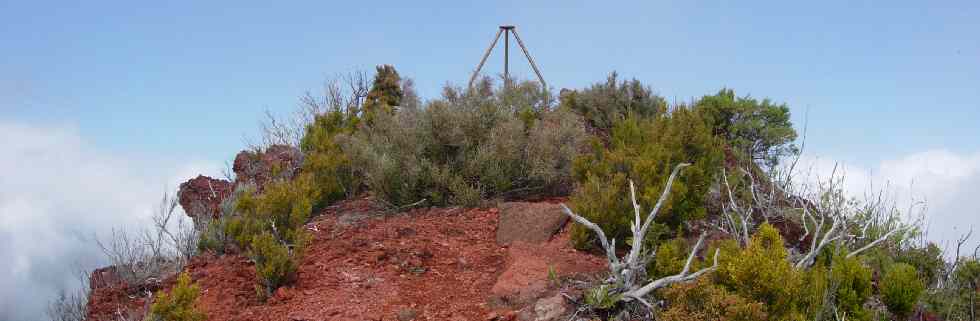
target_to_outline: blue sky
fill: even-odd
[[[373,2],[366,8],[356,2],[258,3],[229,2],[141,3],[50,3],[34,1],[0,4],[0,53],[0,91],[5,101],[1,117],[26,121],[70,124],[99,145],[119,151],[227,160],[241,145],[242,134],[253,134],[263,109],[284,112],[293,108],[297,97],[333,74],[390,63],[416,81],[423,97],[436,96],[444,83],[463,83],[500,23],[515,23],[550,84],[556,88],[579,88],[600,80],[612,69],[644,81],[670,99],[685,100],[728,86],[746,94],[788,102],[799,117],[809,107],[813,148],[849,155],[856,161],[871,163],[881,156],[937,146],[977,151],[977,129],[980,74],[980,7],[974,2],[831,1],[803,3],[781,1],[742,3],[724,1],[664,3],[660,2],[602,3],[593,1],[464,3],[460,2]],[[492,57],[486,71],[500,72],[500,53]],[[529,68],[516,58],[514,72],[529,77]]]
[[[955,232],[949,224],[980,225],[976,210],[963,205],[980,193],[980,36],[980,5],[975,1],[706,1],[694,2],[508,1],[469,3],[458,1],[285,2],[199,1],[177,2],[61,2],[0,0],[0,144],[0,178],[0,249],[2,257],[15,257],[15,268],[0,269],[0,288],[37,287],[33,295],[0,294],[0,319],[30,319],[64,278],[67,268],[43,272],[37,267],[54,257],[77,258],[94,252],[78,248],[74,239],[37,243],[35,236],[45,228],[25,229],[23,224],[47,224],[56,231],[70,224],[75,234],[105,233],[109,223],[144,217],[164,189],[199,172],[214,174],[243,147],[242,136],[255,136],[264,109],[283,115],[295,109],[297,98],[337,73],[371,69],[379,63],[394,64],[402,75],[414,78],[422,97],[435,97],[445,83],[464,84],[500,24],[515,24],[552,88],[580,88],[604,79],[611,70],[641,80],[672,101],[684,101],[728,87],[739,93],[789,103],[799,126],[808,113],[808,158],[820,172],[836,161],[854,167],[855,189],[872,180],[894,180],[897,186],[919,181],[917,192],[937,202],[930,209],[931,221],[946,222],[937,239],[947,239]],[[520,77],[533,76],[515,48],[511,70]],[[498,48],[483,71],[500,73],[502,57]],[[23,243],[44,249],[28,252],[11,245]],[[98,225],[79,218],[96,214]]]

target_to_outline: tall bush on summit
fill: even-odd
[[[584,155],[575,160],[574,173],[578,186],[571,199],[575,212],[601,226],[606,234],[613,238],[622,239],[629,236],[631,217],[621,213],[630,213],[632,206],[622,186],[627,186],[627,180],[632,179],[638,188],[637,197],[642,207],[649,208],[654,205],[672,169],[672,164],[691,163],[679,177],[656,220],[661,225],[648,236],[654,238],[668,230],[676,230],[685,220],[699,219],[705,216],[704,200],[722,160],[721,140],[714,136],[707,122],[696,110],[680,105],[669,113],[660,115],[653,119],[631,116],[613,126],[607,148],[597,138],[593,143],[593,152]],[[592,235],[585,229],[577,225],[573,227],[572,240],[579,249],[591,246]]]
[[[380,65],[376,67],[376,73],[373,80],[372,86],[365,98],[363,109],[363,117],[368,124],[373,124],[377,114],[382,112],[390,114],[394,112],[396,107],[400,106],[404,95],[403,89],[401,85],[401,79],[398,73],[392,65]]]
[[[749,97],[736,97],[734,91],[730,89],[722,89],[717,94],[702,97],[696,102],[695,107],[705,114],[711,125],[714,134],[725,139],[739,153],[743,156],[770,166],[776,165],[781,157],[798,152],[797,147],[791,143],[797,138],[797,134],[791,123],[789,108],[784,104],[777,104],[767,99],[759,100]]]
[[[372,125],[362,127],[354,134],[344,140],[343,146],[363,175],[364,183],[382,201],[393,207],[425,203],[429,205],[476,205],[483,199],[495,197],[518,197],[532,193],[546,194],[560,192],[570,183],[572,160],[580,153],[586,134],[579,116],[565,109],[551,110],[548,105],[552,98],[538,86],[528,82],[497,89],[488,79],[483,79],[466,92],[447,86],[442,98],[429,101],[424,108],[404,108],[392,113],[377,114]]]

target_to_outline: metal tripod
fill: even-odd
[[[480,72],[485,62],[500,38],[501,34],[504,34],[504,72],[505,86],[509,85],[510,80],[509,73],[509,34],[513,34],[532,68],[542,85],[542,89],[546,89],[547,86],[537,66],[517,32],[515,26],[509,25],[503,25],[499,27],[498,32],[489,46],[486,51],[476,69],[473,73],[469,81],[468,87],[472,87],[473,83]]]

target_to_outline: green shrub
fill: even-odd
[[[199,321],[206,320],[207,316],[195,308],[194,304],[200,294],[200,289],[198,285],[192,283],[188,274],[185,272],[180,274],[174,287],[169,293],[161,291],[152,305],[148,314],[146,320],[151,321]]]
[[[716,273],[718,282],[741,296],[765,303],[771,316],[777,319],[791,319],[801,313],[803,286],[803,279],[801,275],[790,263],[787,259],[787,252],[783,245],[783,241],[777,229],[768,224],[762,224],[744,251],[735,255],[721,255],[719,263],[719,268]]]
[[[590,127],[607,133],[616,124],[630,115],[643,118],[652,118],[664,113],[668,107],[665,99],[654,94],[652,90],[635,79],[628,81],[619,81],[617,72],[612,72],[604,83],[597,83],[586,89],[566,92],[561,95],[561,105],[574,111],[583,116]]]
[[[622,294],[617,294],[610,291],[613,287],[612,285],[604,284],[592,288],[585,291],[584,296],[584,300],[585,304],[595,310],[603,311],[612,309],[618,303],[622,300]]]
[[[914,310],[921,294],[924,290],[924,286],[914,266],[904,263],[895,263],[887,269],[881,281],[881,296],[883,301],[891,313],[900,319],[905,319],[909,317]]]
[[[766,311],[766,306],[761,303],[742,297],[714,284],[707,278],[702,278],[694,283],[684,283],[676,284],[661,291],[662,298],[667,302],[668,308],[660,314],[658,319],[666,321],[759,321],[768,320],[768,315]]]
[[[721,140],[713,136],[707,122],[694,110],[684,107],[677,107],[671,112],[652,119],[627,118],[613,126],[608,148],[598,141],[593,142],[593,152],[576,159],[574,167],[575,178],[579,184],[571,199],[572,206],[576,213],[601,226],[609,237],[622,240],[630,235],[629,228],[633,212],[628,191],[628,179],[632,179],[636,185],[638,202],[643,208],[644,215],[653,207],[659,197],[674,166],[679,163],[686,162],[694,164],[683,170],[674,184],[671,193],[658,214],[656,221],[666,227],[656,228],[660,231],[675,230],[685,221],[705,218],[704,200],[722,161]],[[593,245],[592,234],[580,226],[574,225],[572,239],[577,248],[585,248]],[[656,237],[658,233],[651,233],[651,238]]]
[[[775,104],[768,99],[758,100],[748,97],[736,97],[734,91],[730,89],[723,89],[714,95],[704,96],[695,103],[696,108],[704,114],[706,118],[710,120],[714,134],[725,139],[736,151],[754,161],[761,161],[771,166],[776,165],[781,157],[798,152],[797,147],[791,143],[796,139],[797,134],[791,123],[789,108],[784,104]]]
[[[236,242],[234,235],[229,234],[230,230],[229,225],[232,220],[236,220],[236,209],[239,199],[244,196],[249,197],[254,193],[255,189],[254,185],[245,183],[241,183],[236,186],[234,191],[220,204],[220,214],[218,218],[206,217],[200,221],[200,225],[196,227],[200,233],[198,241],[198,249],[201,251],[212,251],[218,254],[223,254],[241,249]]]
[[[945,267],[946,263],[943,257],[942,249],[934,243],[930,242],[925,246],[910,246],[902,248],[894,254],[894,261],[911,265],[918,271],[921,278],[927,284],[934,284],[938,282]]]
[[[283,244],[268,232],[263,232],[252,239],[249,252],[249,256],[255,264],[257,279],[256,291],[259,298],[263,300],[273,293],[280,286],[290,284],[295,281],[300,258],[306,243],[305,239],[296,244],[290,245]]]
[[[834,290],[835,305],[840,312],[846,313],[849,320],[870,320],[871,315],[863,306],[872,293],[871,270],[864,266],[858,258],[847,258],[841,255],[837,255],[833,260],[831,276],[831,285]]]
[[[229,218],[224,225],[225,235],[234,240],[237,247],[244,250],[255,264],[257,281],[256,290],[262,300],[277,288],[295,281],[295,273],[310,237],[303,227],[310,215],[313,202],[313,176],[305,172],[291,181],[277,181],[267,184],[262,194],[256,194],[251,190],[242,191],[235,204],[235,215]]]
[[[367,124],[373,124],[377,115],[381,113],[393,113],[396,107],[400,106],[403,98],[404,94],[401,84],[401,78],[393,66],[389,65],[380,65],[376,67],[376,73],[373,80],[372,86],[365,98],[363,109],[363,116]]]
[[[393,207],[399,207],[425,200],[427,205],[476,205],[481,199],[525,195],[533,192],[552,194],[565,190],[570,181],[572,161],[578,154],[585,136],[583,125],[577,115],[566,110],[548,110],[549,96],[531,82],[497,90],[485,81],[462,94],[448,87],[443,98],[431,101],[422,109],[403,109],[391,114],[378,114],[373,125],[360,128],[357,132],[342,139],[344,150],[348,152],[352,162],[363,175],[365,185],[381,199]]]
[[[320,209],[335,201],[355,195],[360,184],[359,177],[351,163],[350,157],[341,147],[337,140],[337,136],[353,132],[359,123],[359,118],[339,110],[334,110],[316,116],[313,122],[306,127],[300,146],[305,155],[302,171],[313,176],[313,188],[311,192],[314,199],[314,209]]]

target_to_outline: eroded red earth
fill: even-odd
[[[507,247],[498,246],[495,241],[498,216],[498,209],[468,209],[456,208],[420,209],[398,214],[381,215],[371,209],[369,200],[359,199],[328,209],[307,225],[314,237],[300,266],[298,281],[292,286],[280,289],[267,302],[260,302],[254,289],[254,268],[246,257],[239,255],[216,256],[207,254],[196,257],[186,269],[203,291],[197,303],[211,321],[240,320],[472,320],[509,319],[532,306],[535,299],[553,294],[555,289],[547,274],[551,269],[561,276],[594,275],[605,268],[602,257],[572,250],[565,229],[546,243],[536,244],[517,242]],[[115,311],[140,310],[145,301],[131,297],[117,287],[95,289],[90,302],[90,320],[116,320]],[[172,277],[162,284],[165,289],[173,284]]]

